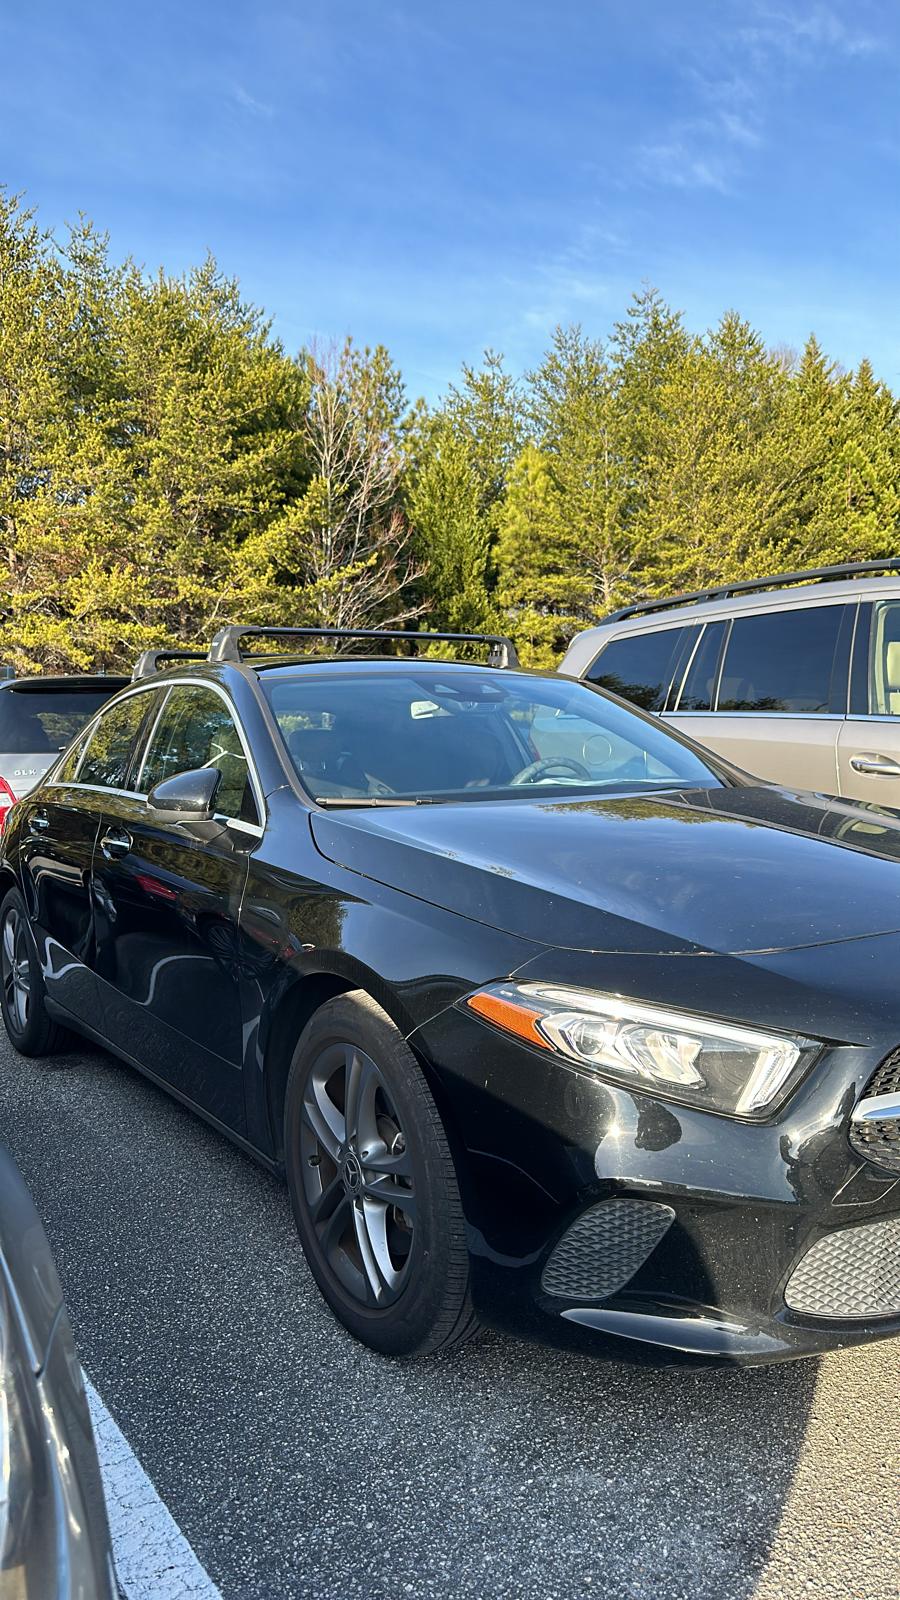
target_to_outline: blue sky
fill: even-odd
[[[26,194],[54,229],[82,209],[110,233],[113,253],[179,272],[210,250],[269,313],[288,347],[350,332],[361,342],[386,342],[401,365],[411,393],[435,394],[487,345],[503,351],[516,372],[537,361],[556,322],[580,321],[590,332],[606,332],[643,280],[653,282],[698,330],[735,306],[774,344],[800,346],[811,329],[845,366],[868,354],[880,375],[900,390],[900,9],[895,0],[692,2],[688,0],[482,0],[358,3],[353,0],[187,0],[139,5],[8,1],[0,7],[0,181]]]

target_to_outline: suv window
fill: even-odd
[[[718,700],[718,710],[786,714],[822,714],[846,709],[850,621],[853,609],[841,604],[778,611],[734,618],[726,649]]]
[[[869,709],[874,715],[900,715],[900,603],[887,601],[874,603],[871,624]]]
[[[0,694],[0,752],[9,755],[54,753],[63,750],[112,694],[113,689],[65,687],[57,688],[23,685],[6,687]]]
[[[77,772],[77,782],[112,788],[125,788],[131,755],[137,735],[149,705],[147,692],[138,692],[113,705],[101,715],[89,740],[86,752]]]
[[[147,792],[169,777],[204,767],[217,767],[222,774],[215,801],[216,814],[257,824],[259,817],[249,777],[248,764],[233,716],[220,696],[211,690],[193,686],[174,687],[169,694],[145,756],[142,771],[142,789]]]
[[[687,654],[698,636],[699,624],[655,630],[644,634],[630,634],[611,640],[584,675],[588,681],[617,694],[646,710],[659,711],[664,708],[670,686],[683,668]]]
[[[677,711],[710,711],[713,705],[717,668],[727,624],[723,621],[707,624],[689,666],[676,706]]]

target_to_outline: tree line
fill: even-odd
[[[783,570],[894,554],[900,506],[899,402],[866,361],[849,373],[828,359],[812,336],[801,354],[773,349],[734,311],[704,336],[691,333],[655,289],[641,289],[608,335],[560,327],[536,370],[516,379],[495,352],[462,372],[437,404],[410,400],[389,351],[352,343],[287,353],[263,315],[211,259],[181,278],[112,261],[107,238],[83,220],[56,241],[19,198],[0,190],[0,534],[5,556],[0,597],[0,659],[21,671],[126,668],[145,646],[201,645],[224,621],[511,632],[528,664],[554,665],[573,633],[627,601]]]

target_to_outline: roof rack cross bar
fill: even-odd
[[[757,592],[809,582],[823,582],[884,572],[900,570],[900,558],[887,559],[828,566],[733,583],[681,594],[668,598],[658,598],[634,603],[621,608],[603,618],[604,623],[621,620],[637,615],[642,615],[714,599],[730,598],[740,594]]]
[[[160,668],[160,663],[168,661],[185,660],[193,660],[202,661],[207,659],[205,652],[182,649],[148,649],[141,653],[135,665],[132,676],[132,682],[154,675]]]
[[[488,665],[504,669],[518,667],[519,661],[514,642],[506,636],[469,633],[427,632],[398,629],[354,629],[331,627],[293,627],[232,624],[222,628],[214,637],[208,653],[208,660],[241,662],[245,657],[241,650],[241,641],[245,638],[308,638],[382,640],[402,641],[413,647],[430,643],[453,643],[470,642],[488,645],[490,649]]]

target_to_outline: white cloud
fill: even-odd
[[[724,194],[729,192],[730,186],[723,161],[713,153],[702,151],[692,146],[685,137],[677,137],[670,141],[641,146],[636,153],[640,171],[649,181],[672,187],[688,189],[711,189]]]
[[[670,187],[734,192],[751,153],[765,144],[766,115],[777,84],[818,66],[828,54],[848,58],[865,57],[882,48],[881,43],[832,6],[821,4],[774,7],[766,0],[750,4],[743,25],[684,42],[683,77],[693,86],[698,103],[696,115],[676,118],[653,139],[644,141],[634,152],[637,171],[646,181]]]
[[[274,109],[270,105],[258,100],[253,96],[241,84],[235,84],[232,89],[232,94],[235,101],[240,107],[252,115],[270,120],[274,115]]]
[[[821,5],[808,8],[780,9],[762,5],[756,8],[757,21],[739,30],[739,38],[753,49],[766,53],[779,53],[789,56],[816,55],[827,49],[849,57],[871,54],[881,47],[876,37],[850,24],[833,8]]]

